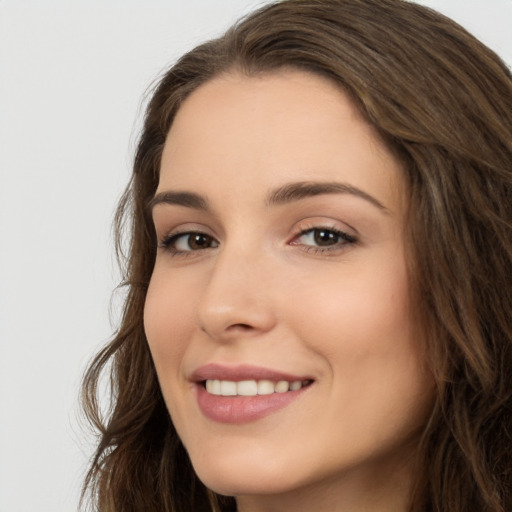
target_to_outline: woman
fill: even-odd
[[[127,298],[121,328],[111,343],[95,359],[84,380],[84,403],[102,436],[85,487],[94,490],[99,511],[263,511],[284,510],[504,512],[512,508],[512,375],[512,204],[512,78],[507,68],[493,53],[451,21],[430,10],[401,0],[289,0],[262,8],[232,28],[224,36],[192,50],[165,74],[149,102],[131,182],[118,210],[118,234],[127,219],[132,233],[126,269]],[[111,363],[112,409],[104,421],[99,414],[95,395],[100,374]]]

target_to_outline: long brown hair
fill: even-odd
[[[445,512],[508,512],[512,508],[512,76],[502,60],[454,22],[429,9],[401,0],[286,0],[262,8],[234,26],[220,38],[201,45],[184,56],[162,77],[149,102],[135,159],[132,179],[117,210],[116,223],[119,249],[123,233],[128,235],[124,270],[127,295],[120,327],[111,341],[92,361],[83,382],[83,404],[88,417],[99,433],[99,442],[84,487],[84,496],[91,494],[95,508],[104,512],[132,512],[144,510],[172,512],[235,511],[234,499],[216,496],[197,479],[163,402],[143,328],[143,304],[155,259],[156,237],[146,206],[157,188],[162,148],[175,115],[185,98],[208,79],[233,69],[251,75],[287,67],[303,69],[332,79],[352,97],[369,123],[376,127],[384,140],[403,161],[410,194],[407,232],[415,305],[426,339],[429,363],[437,385],[436,401],[417,454],[421,469],[410,510]],[[102,414],[98,402],[99,380],[105,371],[110,376],[110,409]]]

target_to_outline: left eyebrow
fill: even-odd
[[[266,203],[269,206],[273,206],[280,205],[314,196],[325,194],[350,194],[365,200],[385,213],[390,214],[389,210],[377,199],[363,190],[346,183],[334,182],[311,182],[299,182],[286,184],[271,192],[267,198]]]
[[[167,191],[156,194],[149,202],[146,208],[151,212],[156,205],[162,204],[177,205],[204,211],[208,211],[209,209],[208,201],[201,195],[185,191]]]

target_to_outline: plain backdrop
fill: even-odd
[[[80,380],[88,359],[108,340],[117,319],[116,301],[111,309],[111,294],[118,281],[110,230],[114,206],[128,178],[145,92],[162,70],[184,52],[206,39],[219,34],[238,17],[264,2],[256,0],[120,0],[102,1],[68,0],[0,0],[0,512],[66,512],[76,510],[80,486],[94,440],[80,424],[77,401]],[[512,0],[422,0],[454,18],[499,53],[505,61],[512,64]]]

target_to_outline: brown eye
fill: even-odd
[[[292,245],[302,246],[308,252],[325,253],[344,249],[348,245],[355,244],[356,240],[354,237],[342,231],[336,229],[330,228],[317,227],[317,228],[308,229],[303,231],[292,241]]]
[[[322,228],[314,228],[301,233],[297,240],[298,243],[307,246],[325,247],[339,245],[356,241],[350,236],[343,232],[332,229]]]
[[[169,237],[162,242],[162,245],[165,249],[175,253],[182,253],[202,250],[217,247],[219,243],[212,237],[204,233],[196,232],[188,232],[184,233],[180,233]]]
[[[337,244],[341,238],[339,234],[329,230],[319,229],[315,229],[313,232],[313,237],[316,245],[321,246],[328,246]]]
[[[188,245],[191,250],[198,250],[208,248],[212,246],[213,242],[213,238],[207,235],[200,233],[192,233],[184,237]]]

